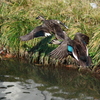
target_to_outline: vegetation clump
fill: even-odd
[[[7,50],[7,52],[13,53],[19,56],[21,56],[25,55],[26,51],[29,51],[30,48],[34,48],[44,37],[36,38],[32,40],[28,41],[20,41],[19,37],[28,33],[32,30],[37,26],[41,24],[41,22],[40,21],[35,19],[36,17],[40,15],[45,16],[46,19],[55,19],[59,20],[67,25],[69,28],[68,30],[64,29],[71,38],[73,38],[73,37],[76,32],[80,32],[85,34],[89,36],[90,37],[90,41],[88,46],[89,50],[89,53],[93,60],[93,66],[96,66],[100,61],[100,17],[100,4],[99,0],[74,0],[1,0],[0,5],[0,47],[4,46]],[[46,45],[42,44],[37,50],[33,55],[34,57],[38,58],[38,55],[41,56],[39,61],[47,60],[49,59],[46,54],[53,49],[57,47],[55,45],[51,45],[47,43]],[[95,3],[97,4],[97,8],[92,8],[94,7],[90,6],[90,3]],[[40,52],[38,54],[38,51],[42,51]],[[53,38],[52,36],[51,39]]]

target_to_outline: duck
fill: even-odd
[[[92,61],[92,60],[88,53],[87,45],[89,42],[89,37],[87,35],[80,33],[76,33],[74,39],[73,40],[67,36],[66,37],[64,41],[55,49],[49,53],[49,56],[53,58],[60,59],[62,59],[68,57],[69,55],[75,59],[79,64],[79,65],[84,67],[89,66],[91,65]]]
[[[68,29],[69,28],[60,21],[58,20],[54,20],[50,19],[52,20],[46,20],[44,17],[40,16],[39,16],[35,19],[38,19],[42,21],[44,23],[42,25],[38,26],[32,30],[32,31],[27,34],[23,36],[20,36],[20,39],[23,41],[27,41],[38,37],[45,36],[46,37],[51,35],[52,32],[55,36],[57,40],[58,39],[64,40],[65,39],[65,35],[60,25],[60,24],[64,26],[64,27]]]
[[[53,19],[49,20],[46,20],[43,16],[39,16],[35,18],[38,19],[42,21],[42,22],[47,21],[52,21],[50,22],[54,21],[55,24],[55,22],[59,24],[60,24],[66,28],[67,30],[68,28],[69,27],[65,25],[65,24],[58,20],[53,20],[55,19],[51,20]]]

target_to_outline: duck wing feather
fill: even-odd
[[[23,36],[20,36],[20,38],[23,42],[24,41],[30,40],[36,37],[45,36],[45,32],[49,32],[49,31],[46,27],[42,27],[42,25],[40,26],[38,26],[33,30],[29,33]]]
[[[51,51],[49,55],[51,56],[49,57],[60,59],[62,59],[68,56],[69,54],[67,50],[67,45],[66,41],[64,41],[60,44],[62,45],[60,45],[55,49],[52,51]]]

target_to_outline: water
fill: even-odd
[[[84,72],[85,73],[78,72],[78,71],[74,69],[70,69],[63,67],[55,67],[47,66],[49,67],[38,66],[38,67],[33,65],[33,66],[28,63],[24,61],[20,61],[16,59],[9,59],[11,60],[0,61],[0,100],[100,100],[100,80],[96,78],[92,75],[88,73]]]

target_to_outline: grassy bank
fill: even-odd
[[[26,34],[36,27],[36,26],[41,24],[41,22],[35,19],[38,15],[46,16],[44,17],[47,19],[57,19],[61,21],[66,24],[69,28],[69,30],[65,30],[72,39],[74,35],[77,32],[81,32],[89,36],[90,38],[90,42],[88,46],[89,50],[89,54],[90,54],[93,60],[93,64],[95,65],[99,63],[100,61],[100,1],[98,0],[74,0],[1,0],[0,5],[0,43],[1,47],[2,45],[9,49],[9,51],[18,54],[19,52],[23,52],[24,53],[27,48],[28,47],[32,47],[36,45],[42,38],[32,40],[25,42],[20,41],[19,38],[22,35]],[[90,5],[91,2],[93,2],[97,4],[99,6],[95,9],[93,9]],[[47,44],[47,46],[45,47],[49,47],[51,46]],[[47,49],[47,48],[44,49],[48,50]]]

